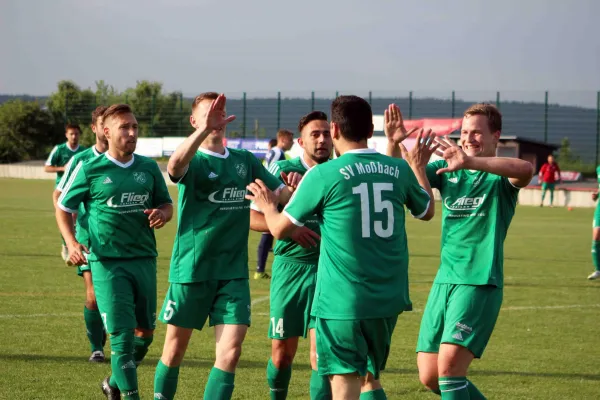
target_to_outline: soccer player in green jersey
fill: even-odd
[[[315,400],[331,399],[330,380],[317,374],[316,345],[314,321],[310,314],[316,283],[319,254],[319,221],[316,217],[307,221],[306,226],[296,229],[292,237],[276,241],[274,249],[274,259],[272,267],[272,279],[270,287],[270,322],[268,334],[272,341],[272,352],[267,368],[267,379],[272,400],[283,400],[287,398],[287,393],[292,371],[292,364],[298,347],[299,337],[310,337],[310,360],[312,371],[310,386],[310,399]],[[314,166],[328,161],[332,150],[332,142],[327,115],[319,111],[314,111],[301,118],[298,128],[300,135],[298,142],[304,153],[295,159],[278,161],[270,165],[269,171],[278,178],[282,172],[288,174],[294,172],[303,175]],[[263,215],[253,203],[251,213],[251,229],[263,232],[269,232]]]
[[[593,233],[592,256],[593,262],[595,267],[595,271],[588,276],[588,280],[593,280],[600,279],[600,202],[598,202],[596,208],[594,215],[593,228]],[[596,170],[598,183],[600,188],[600,166],[598,166]],[[597,202],[598,198],[598,191],[592,193],[592,199]]]
[[[424,311],[417,344],[417,360],[421,382],[444,399],[481,399],[485,398],[466,377],[469,366],[474,358],[480,358],[490,338],[500,310],[503,296],[503,244],[516,207],[519,189],[528,185],[535,171],[529,162],[515,158],[501,158],[495,156],[502,128],[501,113],[491,104],[476,104],[465,110],[460,137],[461,147],[449,140],[437,139],[440,146],[436,153],[444,159],[430,163],[427,167],[427,176],[432,186],[440,191],[442,202],[441,263]]]
[[[83,312],[87,335],[91,348],[90,362],[104,362],[105,358],[103,349],[106,339],[106,335],[98,308],[95,294],[92,282],[91,271],[89,265],[85,264],[77,267],[77,274],[83,278],[86,292],[86,299]],[[95,145],[79,153],[72,157],[65,167],[65,171],[62,178],[54,192],[54,202],[56,207],[60,195],[63,191],[67,182],[71,177],[71,172],[76,169],[78,164],[102,155],[108,150],[108,142],[103,132],[102,115],[108,107],[102,106],[98,106],[92,113],[92,119],[91,128],[96,137],[96,141]],[[79,243],[85,246],[89,249],[91,247],[88,230],[88,214],[82,202],[78,208],[76,220],[76,238]]]
[[[124,104],[117,104],[109,107],[103,114],[103,130],[109,144],[107,153],[76,165],[58,200],[57,221],[69,248],[70,259],[76,266],[89,263],[98,306],[106,329],[111,337],[111,359],[112,375],[102,381],[102,390],[108,399],[139,399],[136,365],[142,361],[152,343],[156,317],[156,263],[157,251],[154,230],[162,227],[172,218],[173,206],[164,178],[156,162],[140,155],[134,155],[138,132],[138,123],[129,106]],[[88,228],[90,249],[77,241],[70,218],[82,202],[88,215]],[[87,262],[83,252],[89,253]]]
[[[230,399],[233,393],[235,372],[241,352],[242,343],[250,323],[250,297],[248,265],[248,240],[250,219],[249,202],[245,198],[247,184],[258,178],[263,179],[272,190],[280,189],[280,199],[283,204],[291,197],[291,191],[268,171],[250,151],[226,148],[223,143],[226,125],[234,120],[234,116],[225,117],[226,96],[208,92],[197,96],[192,105],[191,125],[196,129],[176,150],[168,162],[168,172],[171,179],[178,183],[179,197],[178,227],[173,249],[169,278],[170,285],[160,314],[160,320],[168,325],[162,356],[156,368],[154,390],[156,399],[171,399],[175,396],[180,366],[194,329],[201,330],[209,317],[209,325],[215,327],[216,359],[205,388],[204,398],[213,400]]]
[[[67,139],[65,143],[55,146],[49,155],[44,167],[44,171],[48,173],[56,173],[55,188],[57,187],[64,173],[66,165],[74,155],[83,151],[87,148],[79,145],[79,141],[81,134],[81,129],[79,125],[73,124],[67,124],[66,126],[65,135]],[[61,236],[62,243],[61,248],[61,256],[64,261],[67,262],[69,257],[65,241]]]
[[[318,374],[330,377],[333,399],[386,399],[385,393],[379,382],[379,373],[384,369],[390,349],[392,334],[399,314],[412,308],[408,290],[408,251],[405,227],[405,206],[419,219],[432,219],[434,212],[434,204],[425,171],[428,158],[424,157],[422,163],[411,168],[406,161],[385,156],[367,147],[367,141],[373,134],[372,108],[364,99],[354,96],[340,96],[332,102],[330,128],[335,150],[339,157],[310,169],[304,176],[288,205],[280,214],[273,195],[259,179],[247,188],[253,195],[248,195],[264,213],[269,229],[278,240],[286,237],[316,214],[320,218],[321,241],[316,288],[311,314],[315,316]],[[419,145],[431,154],[436,149],[432,144],[434,135],[418,135],[425,140]]]

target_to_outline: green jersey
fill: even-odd
[[[290,238],[285,238],[277,241],[273,250],[274,255],[280,257],[288,258],[297,263],[317,264],[319,257],[319,247],[309,248],[305,248],[300,245]],[[274,176],[280,178],[281,172],[288,173],[295,172],[304,175],[310,168],[301,156],[294,159],[288,160],[280,160],[270,165],[269,170]],[[305,226],[320,235],[319,217],[315,215],[305,222]]]
[[[224,155],[200,148],[191,161],[186,172],[180,179],[171,179],[178,182],[179,196],[178,226],[170,266],[169,283],[187,283],[214,280],[248,279],[248,242],[250,218],[250,201],[245,198],[248,184],[260,178],[272,191],[283,186],[279,180],[271,175],[254,155],[250,151],[226,148]]]
[[[599,188],[600,190],[600,166],[597,166],[596,170],[597,174],[597,179]]]
[[[45,165],[48,166],[60,167],[65,166],[74,155],[84,151],[86,148],[78,145],[74,150],[70,148],[67,143],[63,143],[55,146],[52,150],[47,159]],[[64,173],[65,172],[56,172],[56,178],[55,185],[58,185]]]
[[[76,165],[71,173],[71,177],[66,183],[59,198],[58,205],[64,211],[74,213],[82,202],[88,214],[88,229],[91,244],[89,260],[96,261],[115,259],[128,259],[157,256],[156,244],[154,229],[149,226],[148,215],[144,214],[144,210],[155,208],[172,203],[164,178],[156,162],[149,158],[135,154],[130,161],[124,164],[106,154]]]
[[[446,160],[431,162],[427,167],[427,175],[432,187],[440,191],[443,205],[442,218],[441,253],[441,264],[434,283],[476,285],[491,285],[503,288],[503,247],[509,226],[515,211],[519,189],[511,184],[508,178],[480,171],[461,170],[437,175],[437,170],[447,166]]]
[[[95,146],[93,146],[81,152],[72,157],[66,165],[64,173],[56,189],[62,193],[67,182],[71,177],[73,171],[78,164],[97,157],[102,154],[96,150]],[[91,246],[88,231],[89,228],[88,223],[88,215],[84,203],[80,203],[77,213],[77,223],[78,227],[76,234],[77,241],[89,248]]]
[[[385,156],[372,149],[360,149],[347,152],[340,157],[314,167],[306,173],[290,202],[284,209],[284,213],[294,224],[301,225],[316,213],[321,221],[321,249],[318,267],[317,284],[312,311],[312,315],[325,319],[368,319],[392,317],[412,308],[408,288],[408,249],[405,228],[405,204],[414,216],[421,218],[427,213],[430,198],[426,191],[420,187],[415,176],[406,161]]]

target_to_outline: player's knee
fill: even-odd
[[[466,376],[467,368],[456,360],[455,358],[446,358],[444,362],[440,364],[438,368],[438,372],[439,376],[445,377],[450,376]]]
[[[132,353],[134,350],[134,330],[123,330],[111,333],[111,350],[116,353]]]
[[[276,349],[273,349],[272,354],[272,361],[274,366],[278,369],[286,368],[292,365],[294,357],[294,354],[289,352],[284,347]]]
[[[241,343],[237,344],[233,344],[225,348],[220,349],[217,355],[217,361],[222,364],[224,364],[230,368],[235,368],[237,365],[241,356],[242,351],[242,347]]]
[[[436,392],[439,388],[438,377],[437,373],[433,373],[430,371],[419,371],[419,379],[421,383],[422,384],[427,388],[432,391]]]

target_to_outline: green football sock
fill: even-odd
[[[292,370],[291,365],[285,368],[277,369],[273,363],[271,358],[269,359],[267,367],[267,380],[270,390],[270,400],[285,400],[287,397],[288,389],[291,378]]]
[[[310,381],[310,400],[331,400],[332,398],[330,381],[328,376],[320,376],[316,370],[312,370]]]
[[[470,400],[470,395],[469,393],[467,379],[464,377],[439,377],[439,384],[441,395],[442,400]]]
[[[543,204],[546,194],[546,190],[542,190],[541,201],[542,205]]]
[[[234,389],[234,384],[235,374],[221,370],[215,367],[213,367],[209,375],[204,394],[204,399],[219,400],[230,400]]]
[[[375,390],[361,393],[359,400],[387,400],[387,398],[383,389],[381,389],[383,388]]]
[[[177,388],[179,371],[179,366],[175,367],[167,367],[160,359],[156,368],[154,384],[154,398],[158,399],[169,400],[174,399]]]
[[[92,352],[97,351],[103,351],[103,345],[104,329],[102,319],[99,310],[91,310],[84,306],[84,319],[86,327],[87,336],[90,343]]]
[[[593,241],[592,250],[592,255],[593,261],[595,268],[596,271],[600,271],[600,241]]]
[[[553,205],[554,194],[554,190],[552,189],[550,189],[550,205]]]
[[[134,335],[132,330],[130,331],[122,331],[111,335],[111,366],[112,374],[110,382],[111,386],[119,388],[123,399],[134,400],[139,400],[137,373],[135,362],[133,355],[133,349]]]
[[[467,380],[468,386],[469,395],[471,400],[486,400],[486,398],[470,380]]]
[[[144,358],[148,352],[149,347],[153,341],[153,336],[145,337],[140,337],[136,336],[134,339],[134,352],[133,354],[136,365],[139,365]]]

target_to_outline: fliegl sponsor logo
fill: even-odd
[[[128,211],[121,211],[124,212],[132,212],[139,211],[140,208],[144,209],[149,200],[149,193],[141,194],[137,194],[134,192],[128,192],[120,194],[122,196],[114,196],[110,197],[106,203],[108,207],[118,209],[131,209]]]
[[[224,189],[213,192],[208,196],[208,200],[213,203],[221,204],[226,205],[228,204],[234,207],[228,208],[231,209],[244,208],[244,203],[246,199],[246,194],[247,190],[243,189],[233,188],[229,187]]]
[[[447,209],[454,211],[475,211],[483,204],[485,200],[487,195],[484,195],[480,197],[468,197],[464,196],[457,199],[453,200],[449,197],[444,198],[444,204]]]

